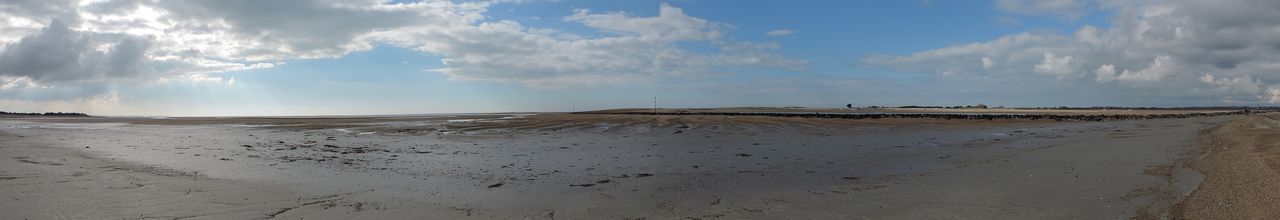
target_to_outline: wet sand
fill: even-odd
[[[1161,216],[1198,186],[1202,176],[1185,167],[1203,154],[1196,137],[1240,116],[1098,122],[980,121],[909,119],[862,120],[708,116],[565,115],[491,115],[329,118],[325,119],[267,118],[0,120],[0,196],[0,218],[215,219],[344,219],[359,218],[512,219],[927,219],[942,218],[1013,219],[1042,218],[1106,219]]]

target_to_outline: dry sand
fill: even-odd
[[[392,219],[932,219],[1041,219],[1045,218],[1100,219],[1161,216],[1196,187],[1202,177],[1185,166],[1202,152],[1194,144],[1197,136],[1236,117],[1217,117],[1104,122],[964,121],[891,119],[863,120],[702,116],[575,115],[569,114],[322,118],[237,118],[0,120],[0,204],[1,219],[97,218],[102,219],[340,219],[363,218]]]

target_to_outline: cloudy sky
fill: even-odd
[[[876,105],[1131,106],[1270,105],[1280,103],[1280,0],[1095,1],[1091,0],[899,1],[723,1],[701,0],[638,1],[600,0],[388,1],[383,0],[0,0],[0,111],[76,111],[104,115],[322,115],[527,111],[564,111],[649,106],[654,96],[665,107],[770,106],[840,107],[845,104]]]

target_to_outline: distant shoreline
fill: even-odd
[[[44,117],[94,117],[84,113],[68,112],[56,112],[34,113],[10,112],[0,111],[0,118],[21,118]]]
[[[883,108],[861,109],[809,108],[775,108],[746,107],[742,108],[674,109],[618,109],[582,112],[575,112],[571,114],[606,114],[639,115],[698,116],[751,116],[817,118],[861,119],[904,118],[948,119],[961,120],[1042,120],[1065,121],[1102,121],[1171,118],[1204,117],[1208,116],[1237,115],[1272,112],[1268,110],[1186,109],[1145,109],[1107,110],[1077,109],[1018,109],[948,108],[944,109],[932,108]]]

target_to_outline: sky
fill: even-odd
[[[649,107],[657,97],[659,107],[796,106],[831,107],[879,105],[1100,106],[1251,106],[1280,104],[1280,0],[1156,0],[832,1],[592,0],[394,1],[378,0],[0,0],[0,111],[28,112],[69,111],[103,115],[232,116],[410,114],[441,113],[562,111]]]

